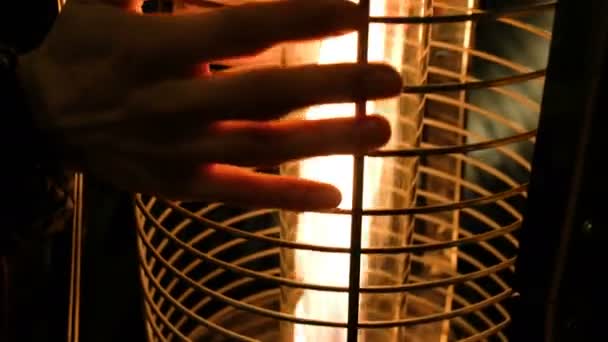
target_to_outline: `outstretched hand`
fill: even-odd
[[[340,192],[333,186],[296,178],[256,173],[247,167],[276,165],[289,160],[315,156],[353,153],[378,148],[389,140],[390,128],[386,120],[378,116],[309,121],[303,120],[277,120],[293,110],[312,105],[391,97],[400,93],[401,76],[386,65],[314,65],[211,74],[201,72],[201,65],[217,60],[255,54],[282,42],[314,39],[345,33],[366,24],[366,15],[353,3],[341,0],[282,1],[235,6],[189,15],[144,15],[135,11],[138,1],[116,0],[70,0],[41,47],[21,58],[18,72],[30,101],[37,125],[57,143],[73,165],[121,189],[158,195],[172,199],[218,201],[237,204],[303,210],[331,208],[340,204]]]

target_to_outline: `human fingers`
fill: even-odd
[[[259,173],[249,169],[221,164],[200,164],[189,162],[177,162],[171,163],[155,161],[147,161],[124,154],[116,153],[101,153],[94,156],[89,155],[85,170],[100,180],[125,191],[143,193],[173,200],[190,201],[213,201],[260,208],[274,208],[305,211],[335,208],[341,202],[341,193],[334,186],[313,181],[283,176]]]
[[[133,140],[129,143],[124,143],[119,147],[123,153],[128,153],[137,158],[160,161],[164,164],[175,163],[217,163],[244,166],[262,166],[277,165],[287,161],[317,156],[363,152],[379,148],[389,140],[391,133],[390,124],[381,116],[374,115],[363,118],[338,118],[319,120],[290,120],[269,122],[235,121],[218,122],[202,133],[199,138],[179,143],[149,144],[141,140]]]
[[[313,181],[291,177],[258,173],[234,166],[219,164],[209,164],[193,168],[189,170],[173,171],[170,176],[163,178],[163,184],[158,186],[161,191],[161,195],[175,200],[197,200],[214,201],[249,207],[268,208],[274,208],[299,211],[305,211],[329,209],[337,207],[341,201],[341,195],[339,190],[331,185]]]
[[[183,124],[187,122],[202,124],[218,120],[265,120],[277,118],[295,109],[318,104],[353,102],[364,99],[375,99],[395,96],[400,93],[402,82],[400,74],[388,65],[378,64],[338,64],[336,65],[314,65],[285,68],[271,68],[198,79],[172,81],[168,81],[135,91],[131,96],[126,106],[127,115],[136,119],[161,120],[163,128],[167,126],[166,120]]]
[[[178,66],[211,61],[231,57],[256,54],[280,42],[312,39],[341,34],[354,30],[366,22],[368,16],[355,3],[343,0],[312,0],[310,1],[279,1],[232,6],[196,14],[174,16],[170,15],[155,15],[133,16],[130,21],[131,29],[125,28],[125,32],[133,32],[124,36],[125,57],[147,67],[158,65],[165,67],[168,61]]]

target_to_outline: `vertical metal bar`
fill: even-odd
[[[364,163],[365,160],[363,155],[355,155],[353,165],[354,170],[353,177],[353,192],[352,205],[350,255],[349,284],[348,305],[347,342],[355,342],[358,340],[359,309],[360,291],[361,255],[362,213]],[[358,30],[358,41],[357,62],[365,65],[368,61],[368,46],[369,22]],[[362,118],[366,116],[366,99],[356,102],[356,117]],[[370,0],[360,0],[359,6],[369,14],[370,8]]]
[[[431,74],[429,70],[432,63],[431,44],[431,29],[437,29],[437,25],[424,25],[416,24],[405,26],[406,35],[403,65],[404,69],[403,76],[405,83],[411,85],[422,85],[430,83]],[[433,131],[432,127],[424,126],[424,120],[433,110],[433,105],[425,94],[408,94],[401,97],[400,116],[409,121],[411,138],[403,138],[410,147],[418,147],[428,140],[429,131]],[[422,157],[415,160],[402,161],[407,164],[412,178],[407,182],[411,192],[408,205],[414,207],[421,199],[425,205],[429,200],[426,196],[418,196],[419,189],[431,189],[433,177],[419,171],[419,166],[424,165],[429,165],[433,157]],[[417,297],[437,305],[437,299],[430,294],[432,290],[409,293],[404,293],[400,316],[404,318],[413,315],[430,314],[434,313],[430,306],[421,305],[411,298]],[[418,277],[422,279],[429,279],[429,266],[424,263],[418,263],[413,260],[413,253],[406,253],[406,272],[402,280],[403,284],[410,282],[412,277]],[[438,340],[433,335],[429,335],[429,330],[434,330],[435,335],[440,334],[440,329],[429,329],[427,325],[417,325],[400,328],[400,339],[405,340],[417,339],[422,340]],[[408,16],[433,16],[434,0],[409,0],[405,2],[406,9],[403,15]],[[432,225],[422,220],[417,219],[415,215],[409,215],[408,222],[409,226],[405,241],[406,246],[414,243],[414,235],[427,236],[434,227],[426,227]],[[434,184],[440,188],[445,184]]]
[[[469,68],[471,61],[469,50],[472,46],[474,22],[468,21],[460,24],[464,26],[464,33],[461,44],[465,49],[462,53],[460,65],[460,82],[467,82],[469,73]],[[455,178],[454,191],[452,201],[457,202],[462,201],[462,181],[464,176],[465,165],[461,159],[455,157]],[[468,93],[465,89],[459,92],[458,99],[460,104],[458,109],[457,120],[459,128],[466,129],[467,121],[467,112],[466,106],[468,99]],[[451,239],[454,240],[458,239],[461,219],[460,210],[455,210],[453,214]],[[445,312],[451,311],[456,288],[451,284],[446,290]],[[448,342],[451,320],[444,320],[442,326],[441,342]],[[458,266],[458,259],[457,248],[453,248],[449,255],[451,269],[457,270]],[[467,14],[472,13],[472,10],[478,8],[478,0],[466,0]],[[462,144],[466,143],[466,137],[460,135],[457,139],[457,144]]]
[[[82,219],[83,211],[83,175],[77,172],[74,177],[74,208],[72,234],[72,252],[71,259],[70,282],[69,309],[67,340],[69,342],[79,342],[79,320],[81,273],[83,221]]]

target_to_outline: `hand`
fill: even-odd
[[[349,118],[315,121],[277,120],[292,110],[312,105],[391,97],[400,93],[401,76],[386,65],[314,65],[209,75],[200,72],[202,64],[225,58],[253,55],[282,42],[313,39],[346,33],[366,23],[366,15],[355,5],[343,0],[285,1],[230,7],[193,15],[144,15],[135,11],[138,1],[116,0],[70,0],[39,49],[21,58],[19,72],[34,112],[36,122],[67,154],[71,164],[121,189],[163,196],[172,199],[218,201],[237,204],[303,210],[331,208],[340,204],[340,192],[330,185],[288,177],[255,173],[245,167],[276,165],[289,160],[321,155],[346,154],[378,148],[389,140],[390,128],[386,120],[377,116],[360,119]]]

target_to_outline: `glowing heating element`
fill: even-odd
[[[348,248],[350,244],[351,217],[347,215],[308,213],[302,213],[294,217],[283,218],[283,234],[285,238],[306,244]],[[289,256],[291,261],[284,261],[283,270],[290,277],[303,282],[328,286],[349,287],[349,255],[345,253],[330,253],[302,250],[296,250]],[[346,323],[348,310],[348,293],[308,290],[291,291],[284,290],[282,308],[299,318]],[[349,208],[353,195],[353,156],[330,156],[309,159],[299,162],[289,171],[290,167],[284,168],[284,173],[332,184],[342,191],[341,208]],[[399,69],[404,61],[405,30],[403,25],[393,28],[380,24],[371,24],[369,28],[368,61],[388,63]],[[363,208],[394,206],[392,198],[381,184],[394,184],[395,163],[378,158],[366,158],[364,166]],[[396,285],[402,282],[406,266],[404,256],[379,257],[363,255],[361,261],[361,286],[376,285]],[[318,47],[316,63],[325,64],[357,61],[358,36],[354,33],[321,41]],[[402,231],[391,235],[390,225],[386,219],[364,216],[362,220],[362,247],[386,246],[386,241],[391,240],[391,245],[404,245],[409,223],[401,222]],[[346,341],[346,329],[302,324],[282,326],[282,342],[333,342]],[[399,318],[402,297],[396,294],[382,295],[361,295],[360,306],[361,319],[393,320]],[[369,101],[366,106],[367,114],[380,113],[389,120],[393,128],[408,122],[410,126],[417,126],[416,120],[400,117],[400,103],[399,98],[385,101]],[[301,116],[309,120],[355,116],[355,104],[332,104],[308,108]],[[371,0],[370,16],[402,14],[404,8],[410,8],[412,1]],[[391,341],[397,339],[397,328],[359,333],[359,341]],[[399,142],[412,147],[418,129],[414,128],[409,142],[402,141],[403,132],[393,132],[392,143]],[[378,264],[384,262],[392,265],[393,271],[386,275]],[[383,313],[372,312],[381,307],[385,308]],[[408,200],[402,201],[409,205],[413,196],[408,195]],[[412,172],[404,183],[411,182]]]
[[[317,253],[306,251],[296,251],[296,267],[303,281],[332,286],[348,287],[349,271],[349,254],[337,254]],[[350,217],[346,215],[321,215],[313,213],[300,214],[298,225],[302,226],[297,230],[297,241],[310,244],[321,244],[339,247],[348,247],[350,243]],[[352,203],[352,190],[353,179],[352,156],[333,156],[311,159],[300,163],[300,176],[333,184],[341,190],[343,198],[341,206]],[[295,316],[344,322],[347,318],[348,302],[348,295],[343,293],[304,291],[296,306]],[[357,33],[325,40],[320,44],[319,63],[355,62],[357,54]],[[329,341],[346,341],[346,330],[325,329],[309,325],[296,325],[294,333],[296,342]],[[382,170],[382,159],[376,158],[366,160],[364,186],[363,207],[373,206]],[[336,104],[314,107],[307,111],[305,115],[306,119],[322,119],[341,116],[355,116],[355,104]],[[385,35],[383,26],[375,25],[370,28],[368,57],[369,61],[384,61]],[[369,246],[370,217],[363,217],[362,226],[362,246]],[[384,1],[372,1],[372,15],[384,15]],[[361,260],[362,274],[368,268],[366,255]],[[367,102],[367,113],[373,113],[375,109],[374,102]]]

